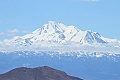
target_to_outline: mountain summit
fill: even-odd
[[[18,42],[22,44],[31,44],[37,41],[41,42],[40,41],[54,42],[59,43],[74,42],[81,44],[85,44],[100,43],[107,43],[106,41],[102,39],[103,37],[98,33],[90,31],[83,31],[78,29],[74,26],[67,26],[61,23],[58,23],[53,21],[49,21],[40,28],[34,31],[30,34],[28,34],[22,37],[16,38],[18,39],[14,39],[15,42]]]
[[[37,29],[31,33],[23,36],[17,36],[10,40],[5,40],[2,42],[0,44],[1,45],[0,48],[1,51],[6,51],[6,48],[9,51],[20,51],[25,49],[25,51],[28,51],[33,50],[31,51],[40,50],[40,51],[43,50],[48,51],[48,48],[53,51],[56,50],[62,51],[63,49],[68,51],[69,50],[71,50],[73,51],[77,49],[77,51],[81,49],[84,50],[86,50],[86,46],[88,47],[89,46],[87,49],[91,50],[92,49],[97,50],[98,49],[103,48],[104,51],[108,50],[109,51],[111,50],[113,50],[113,48],[120,48],[120,41],[114,39],[110,39],[102,37],[99,33],[87,30],[86,31],[82,30],[80,30],[74,26],[67,26],[61,23],[58,23],[54,21],[49,21],[41,27],[42,28]],[[106,47],[112,48],[109,50]],[[98,47],[97,49],[94,48]],[[106,50],[104,49],[105,48],[106,48]],[[9,45],[9,49],[8,47]],[[66,49],[68,48],[68,50]],[[118,50],[120,49],[116,49]],[[92,48],[91,47],[92,45]]]

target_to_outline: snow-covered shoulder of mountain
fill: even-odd
[[[40,28],[36,30],[29,34],[27,34],[23,36],[16,36],[12,39],[9,40],[5,39],[4,41],[0,42],[0,51],[52,51],[69,52],[77,52],[81,51],[88,52],[102,52],[117,53],[115,54],[120,53],[120,41],[115,39],[111,39],[105,38],[99,34],[99,33],[88,30],[86,31],[80,30],[74,26],[67,26],[61,23],[58,23],[53,21],[49,21]]]
[[[62,43],[71,42],[75,42],[83,45],[90,44],[100,43],[103,44],[114,42],[114,43],[118,43],[118,41],[117,40],[109,39],[102,37],[99,33],[91,31],[85,31],[77,29],[75,26],[67,26],[61,23],[58,23],[53,21],[49,21],[40,28],[34,31],[30,34],[24,35],[26,36],[18,37],[13,38],[13,42],[14,41],[17,43],[23,44],[22,43],[24,44],[22,45],[27,44],[32,44],[37,41],[37,42],[39,41],[54,42],[62,44]]]

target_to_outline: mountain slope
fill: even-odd
[[[4,74],[1,74],[0,76],[0,80],[82,80],[82,79],[75,77],[69,76],[64,72],[57,70],[54,69],[47,66],[43,66],[45,67],[32,68],[28,68],[22,67],[24,68],[18,68],[10,71]]]
[[[74,26],[67,26],[63,24],[54,22],[53,21],[49,21],[48,23],[43,25],[41,28],[36,30],[30,34],[28,34],[22,37],[20,37],[16,39],[13,40],[16,42],[17,44],[17,42],[25,44],[31,44],[37,41],[42,41],[62,43],[69,42],[69,41],[76,42],[81,44],[85,44],[98,43],[105,43],[107,42],[103,40],[99,34],[99,33],[94,32],[90,31],[83,31],[78,29]]]

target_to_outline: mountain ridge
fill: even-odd
[[[77,29],[75,26],[67,26],[61,23],[57,23],[52,21],[50,21],[46,24],[45,24],[40,28],[34,31],[30,34],[28,34],[22,37],[24,40],[25,38],[25,43],[28,43],[28,41],[34,42],[35,40],[44,41],[51,41],[61,43],[67,42],[68,41],[77,42],[81,44],[85,44],[98,43],[108,43],[102,39],[101,40],[102,35],[101,37],[100,34],[96,32],[90,31],[85,31]],[[29,39],[32,38],[31,40]],[[34,41],[33,39],[34,37]]]
[[[58,70],[52,68],[47,66],[42,66],[44,67],[30,68],[23,67],[19,68],[16,68],[6,73],[2,74],[0,74],[0,80],[83,80],[81,79],[76,77],[70,76],[68,76],[65,72]]]

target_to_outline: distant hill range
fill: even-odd
[[[43,66],[45,67],[30,68],[24,68],[26,67],[18,68],[14,69],[6,73],[2,74],[0,74],[0,80],[84,80],[76,77],[75,77],[67,75],[65,72],[51,68],[47,66]]]

